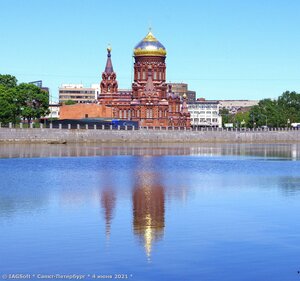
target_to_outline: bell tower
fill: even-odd
[[[110,46],[108,46],[107,51],[107,60],[105,69],[103,73],[102,74],[102,80],[100,84],[101,92],[98,98],[99,98],[99,102],[102,104],[111,104],[113,99],[114,97],[115,99],[118,92],[118,83],[116,79],[116,73],[114,72],[112,63],[111,58],[111,50],[112,50]]]

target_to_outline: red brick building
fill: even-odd
[[[128,92],[122,93],[118,92],[118,87],[117,76],[113,69],[111,57],[111,48],[108,48],[107,60],[105,69],[102,75],[102,80],[100,84],[101,92],[98,98],[99,105],[102,107],[108,107],[112,110],[99,110],[99,112],[106,112],[111,115],[99,116],[98,117],[112,118],[139,121],[140,126],[157,127],[165,127],[169,126],[180,127],[190,127],[190,114],[187,107],[187,96],[181,97],[173,92],[171,88],[166,85],[166,49],[154,36],[150,30],[145,38],[134,47],[134,80],[132,84],[132,92]],[[79,111],[80,105],[76,105]],[[90,114],[85,112],[85,116]]]
[[[111,58],[111,49],[108,47],[107,63],[104,71],[102,75],[102,80],[100,84],[101,88],[101,93],[99,96],[99,103],[113,108],[113,118],[124,119],[128,119],[140,122],[140,126],[163,126],[161,127],[171,126],[190,127],[190,115],[187,110],[186,97],[181,98],[177,95],[173,93],[171,87],[168,88],[166,82],[166,49],[153,35],[150,30],[147,35],[134,49],[134,81],[132,85],[132,94],[128,93],[121,95],[118,91],[118,84],[116,78],[116,74],[113,70]]]

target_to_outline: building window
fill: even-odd
[[[162,118],[162,110],[159,110],[159,118]]]
[[[148,118],[152,118],[153,114],[153,110],[151,109],[147,109],[146,112],[146,117]]]
[[[143,79],[144,80],[146,80],[146,71],[144,69],[142,73]]]
[[[159,80],[162,80],[162,74],[160,69],[159,74]]]
[[[153,74],[154,80],[157,80],[157,73],[155,69],[154,71],[154,76]]]
[[[138,70],[137,73],[137,79],[140,80],[140,70]]]
[[[123,117],[126,118],[126,110],[124,110],[123,113]]]
[[[122,119],[122,112],[123,111],[119,110],[119,118]]]
[[[169,112],[172,112],[172,107],[173,106],[169,105]]]

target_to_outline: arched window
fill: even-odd
[[[146,80],[146,72],[144,68],[142,74],[143,78],[141,79]]]
[[[154,78],[152,79],[157,80],[157,73],[155,69],[154,72],[153,78],[154,76]]]
[[[160,69],[159,72],[159,80],[162,80],[162,74]]]
[[[124,109],[123,114],[124,119],[126,119],[127,115],[126,117],[126,109],[125,111]]]
[[[140,74],[140,70],[138,68],[137,75],[137,79],[140,80],[141,79]]]
[[[119,118],[122,119],[122,110],[119,110]]]

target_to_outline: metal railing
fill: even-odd
[[[167,131],[181,131],[192,132],[234,132],[269,132],[292,131],[300,131],[299,127],[267,128],[230,128],[208,127],[189,127],[191,128],[170,126],[166,127],[158,126],[142,126],[138,127],[132,126],[118,126],[106,124],[105,125],[101,124],[55,124],[32,123],[28,124],[24,123],[15,124],[11,123],[6,124],[0,123],[0,128],[19,129],[45,129],[78,130],[123,130],[127,131],[138,130],[144,130]]]

